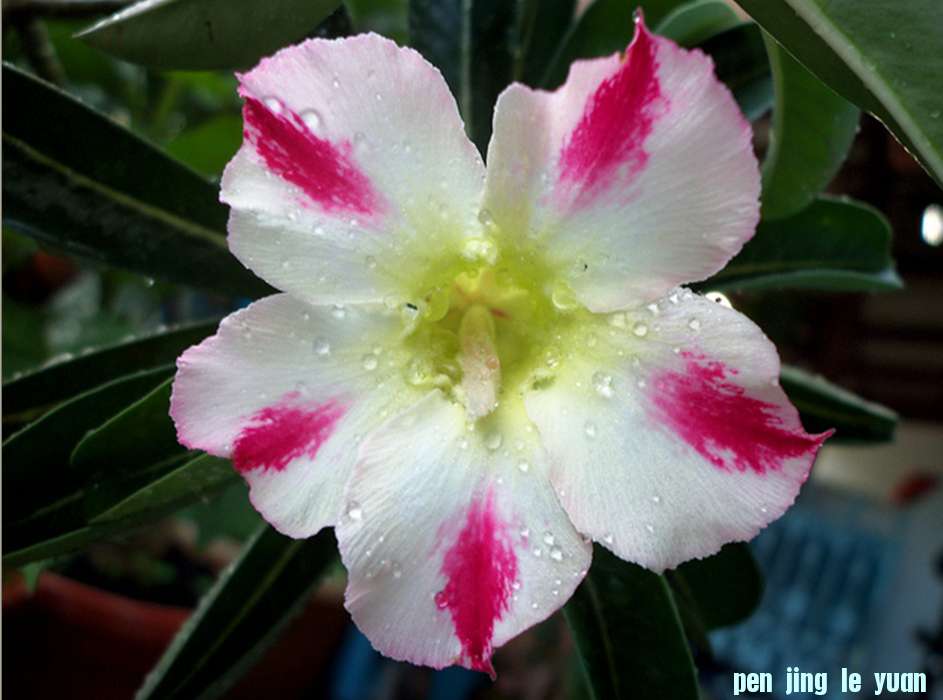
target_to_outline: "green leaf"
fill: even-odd
[[[883,0],[740,0],[740,4],[767,31],[807,68],[839,94],[878,117],[917,158],[938,183],[943,184],[943,93],[940,89],[940,77],[943,73],[943,5],[937,0],[910,0],[894,2]]]
[[[773,105],[773,86],[767,54],[761,31],[755,24],[744,23],[718,33],[697,46],[714,60],[717,78],[728,87],[747,118],[752,121],[764,115]]]
[[[213,588],[205,595],[198,608],[181,629],[136,696],[137,700],[160,698],[164,700],[219,697],[251,666],[277,637],[293,614],[307,601],[313,586],[334,558],[336,550],[332,531],[324,530],[313,538],[302,540],[291,539],[264,525],[246,546],[238,560],[220,576]]]
[[[490,139],[494,104],[499,94],[514,78],[518,55],[521,51],[524,4],[522,0],[410,0],[409,21],[411,45],[421,52],[425,58],[440,69],[456,98],[469,136],[483,154]]]
[[[157,464],[141,465],[125,465],[125,469],[108,471],[104,478],[98,480],[79,474],[83,479],[72,481],[69,492],[57,491],[58,497],[24,518],[4,523],[4,565],[13,566],[70,553],[98,540],[133,530],[202,499],[208,499],[240,479],[227,461],[206,455],[195,457],[184,455]]]
[[[4,65],[3,146],[3,221],[6,226],[70,253],[182,284],[238,296],[259,296],[272,292],[270,287],[247,271],[227,250],[225,238],[227,211],[218,201],[218,188],[124,128],[65,93],[8,65]]]
[[[515,79],[533,87],[539,87],[543,76],[575,18],[576,0],[554,0],[550,2],[543,0],[526,0],[523,18],[523,49],[521,53],[519,68],[515,73]]]
[[[160,69],[226,69],[250,67],[262,57],[299,40],[312,31],[337,8],[341,0],[267,0],[263,2],[228,0],[152,0],[137,3],[104,19],[77,35],[91,45],[124,60]]]
[[[636,7],[643,9],[647,26],[655,27],[673,10],[683,4],[683,0],[639,0],[633,3],[622,0],[594,0],[585,10],[571,27],[545,71],[541,83],[545,89],[554,89],[564,82],[570,65],[576,60],[610,55],[626,49],[634,34],[633,13]]]
[[[715,290],[777,288],[798,288],[837,291],[879,291],[897,289],[903,286],[895,271],[890,252],[891,232],[889,224],[880,212],[865,204],[846,199],[821,197],[799,213],[787,218],[761,222],[755,235],[725,268],[708,280],[694,286],[700,290]]]
[[[696,672],[671,592],[664,578],[635,565],[620,560],[602,547],[595,546],[593,564],[587,576],[564,609],[593,697],[597,700],[618,700],[623,698],[637,700],[697,700],[699,696]]]
[[[242,119],[234,114],[220,114],[181,133],[166,145],[167,153],[204,175],[211,176],[219,176],[225,166],[237,152],[242,142]]]
[[[116,414],[96,428],[87,432],[72,451],[70,461],[74,467],[87,470],[102,470],[135,463],[149,464],[165,460],[186,450],[178,443],[175,427],[169,415],[169,403],[173,378],[169,378],[145,396]]]
[[[696,46],[717,34],[742,24],[738,16],[724,0],[696,0],[677,8],[662,20],[655,28],[656,33],[666,37],[685,47]]]
[[[706,631],[736,624],[748,618],[758,606],[763,594],[763,577],[749,548],[745,543],[732,543],[723,547],[718,553],[704,559],[688,561],[666,574],[680,608],[685,608],[695,615]]]
[[[172,367],[165,366],[118,378],[75,397],[64,403],[6,439],[2,445],[3,469],[3,503],[4,519],[26,515],[39,504],[47,503],[61,491],[68,492],[82,482],[77,473],[69,468],[69,458],[74,447],[85,434],[143,396],[173,373]]]
[[[766,34],[766,42],[775,88],[775,103],[770,144],[763,167],[762,217],[766,220],[782,218],[800,211],[812,202],[834,177],[845,158],[856,134],[860,115],[859,110],[820,81]]]
[[[836,429],[834,440],[854,442],[885,442],[893,440],[898,418],[897,414],[882,405],[868,401],[828,381],[820,376],[810,374],[797,368],[784,365],[781,370],[781,384],[789,398],[799,411],[804,427],[810,432],[819,432],[832,428]]]
[[[95,349],[74,358],[68,358],[19,376],[5,383],[2,390],[4,418],[37,411],[106,382],[112,378],[171,363],[188,347],[199,342],[215,331],[220,320],[214,319],[175,327],[148,336],[135,339],[116,345]]]

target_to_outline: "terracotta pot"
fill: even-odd
[[[19,577],[3,585],[3,692],[12,698],[46,698],[67,697],[74,700],[130,700],[191,610],[185,608],[161,605],[130,599],[82,584],[49,572],[42,573],[34,594],[30,594]],[[304,612],[292,622],[280,640],[227,696],[231,698],[298,697],[324,676],[349,620],[338,594],[314,596]]]

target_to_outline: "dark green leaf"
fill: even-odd
[[[250,67],[262,57],[299,40],[312,31],[339,6],[340,0],[267,0],[263,2],[238,2],[234,0],[151,0],[138,3],[99,22],[77,35],[93,46],[128,61],[162,69],[225,69]]]
[[[741,24],[741,20],[728,4],[722,0],[696,0],[677,8],[662,20],[655,28],[656,33],[671,39],[680,45],[686,47],[697,46],[716,34],[730,29]]]
[[[227,211],[219,202],[216,187],[135,135],[65,93],[10,66],[4,65],[3,147],[3,224],[72,254],[123,267],[152,276],[228,294],[254,296],[270,293],[271,288],[251,274],[227,250],[225,238]]]
[[[635,700],[697,700],[699,696],[696,673],[672,594],[664,578],[635,565],[620,560],[602,547],[595,546],[592,566],[588,575],[564,609],[565,615],[573,635],[593,696],[597,700],[618,700],[623,698]]]
[[[209,498],[237,481],[238,477],[227,461],[206,455],[195,457],[182,455],[160,463],[147,465],[131,464],[120,470],[111,470],[98,480],[80,473],[70,482],[71,491],[56,490],[57,497],[27,516],[4,524],[4,565],[13,566],[70,553],[98,540],[131,531],[199,500]]]
[[[939,182],[943,185],[943,92],[940,88],[940,77],[943,72],[943,4],[938,0],[909,0],[894,2],[883,0],[740,0],[740,5],[806,67],[838,93],[879,118]]]
[[[761,32],[757,26],[749,23],[745,23],[720,32],[697,46],[714,60],[716,76],[730,89],[744,114],[750,120],[755,120],[767,112],[773,104],[773,90],[771,74],[765,46]]]
[[[634,35],[633,13],[636,7],[643,10],[648,27],[656,27],[666,15],[682,4],[684,0],[639,0],[633,3],[622,0],[594,0],[571,27],[543,75],[541,87],[553,89],[563,84],[570,66],[575,60],[605,56],[624,51]]]
[[[687,608],[701,623],[706,630],[737,624],[750,616],[759,604],[763,591],[762,575],[747,545],[742,543],[733,543],[725,546],[716,554],[703,559],[688,561],[669,573],[667,577],[673,589],[680,608]]]
[[[723,270],[695,287],[702,290],[752,289],[767,288],[801,288],[838,291],[887,290],[903,286],[896,274],[890,254],[891,231],[888,223],[878,211],[864,204],[850,200],[821,197],[801,212],[788,218],[761,222],[755,235]]]
[[[483,154],[490,138],[494,103],[500,93],[514,78],[517,58],[521,51],[525,7],[523,0],[410,0],[409,19],[411,44],[442,72],[457,100],[469,136]]]
[[[859,442],[886,442],[893,439],[898,417],[893,411],[879,404],[867,401],[819,376],[810,374],[795,367],[783,366],[781,372],[781,385],[799,412],[804,426],[810,432],[818,432],[833,428],[837,430],[833,440]]]
[[[146,394],[172,374],[172,367],[165,366],[118,378],[75,397],[64,403],[5,440],[2,445],[3,467],[3,503],[4,519],[25,516],[39,504],[49,503],[61,491],[68,493],[82,480],[69,466],[70,453],[85,434]]]
[[[182,132],[167,144],[166,151],[172,156],[206,176],[219,176],[225,166],[234,156],[242,142],[242,119],[234,114],[221,114]]]
[[[148,464],[162,461],[186,451],[178,442],[174,425],[169,415],[169,406],[172,378],[169,378],[145,396],[116,414],[99,426],[87,432],[72,451],[71,462],[75,468],[99,471],[134,463]]]
[[[264,525],[246,546],[241,556],[218,580],[180,631],[136,696],[137,700],[159,698],[163,700],[218,697],[249,668],[278,636],[291,616],[308,598],[313,586],[334,558],[336,549],[332,533],[329,529],[308,540],[293,540]]]
[[[796,213],[809,205],[830,182],[843,162],[856,134],[860,114],[857,108],[817,79],[766,34],[767,50],[775,86],[775,102],[770,144],[763,167],[762,215],[765,220],[781,218]]]
[[[111,378],[158,366],[172,363],[182,351],[213,333],[218,325],[218,319],[179,326],[145,337],[98,349],[36,370],[13,379],[3,385],[3,404],[4,416],[34,412],[106,382]]]
[[[575,18],[576,0],[526,0],[523,18],[523,40],[522,63],[514,78],[532,87],[539,87],[541,79],[548,68],[557,50]]]

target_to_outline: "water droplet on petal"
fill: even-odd
[[[698,319],[692,318],[687,324],[689,329],[693,331],[699,331],[701,327],[701,323]]]
[[[646,524],[645,527],[646,531],[650,534],[654,534],[654,526],[651,524]]]
[[[351,501],[347,507],[346,513],[349,519],[353,521],[360,521],[363,517],[363,510],[361,505],[355,501]]]
[[[656,505],[661,503],[661,497],[657,495],[653,495],[650,500]]]
[[[597,434],[597,427],[593,422],[587,421],[585,424],[584,429],[585,433],[588,438],[594,438]]]
[[[548,545],[555,545],[555,538],[552,533],[548,531],[543,534],[543,541]]]
[[[603,372],[595,372],[592,377],[592,383],[597,394],[605,398],[611,398],[614,394],[614,390],[612,384],[613,380],[612,376]]]
[[[528,462],[521,460],[517,465],[517,467],[521,472],[526,473],[529,471],[530,466]]]
[[[331,351],[331,346],[329,341],[325,338],[317,338],[313,345],[315,353],[320,356],[325,357],[329,355]]]
[[[347,312],[344,306],[340,305],[334,305],[332,311],[331,310],[332,315],[335,319],[342,320],[347,316]]]
[[[633,330],[634,335],[641,338],[647,336],[649,330],[647,325],[643,322],[639,322],[634,325]]]
[[[614,536],[610,533],[606,533],[603,538],[604,542],[607,544],[612,544],[614,541]]]
[[[318,111],[313,109],[311,110],[307,110],[301,113],[302,120],[305,124],[312,132],[317,133],[322,123],[322,118]]]
[[[376,369],[378,364],[378,361],[375,355],[371,354],[367,354],[362,358],[362,362],[364,369],[368,371],[372,371]]]
[[[503,437],[500,432],[495,431],[488,435],[485,442],[486,447],[491,450],[497,450],[501,445],[503,441]]]
[[[553,560],[558,562],[563,560],[563,550],[559,547],[555,546],[550,549],[550,556]]]

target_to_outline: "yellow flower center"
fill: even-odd
[[[438,386],[464,405],[470,422],[487,417],[490,422],[502,422],[503,408],[518,405],[524,391],[552,381],[556,370],[577,348],[577,328],[590,316],[537,248],[501,244],[493,238],[469,239],[460,254],[427,266],[427,274],[414,282],[406,309],[407,331],[405,342],[412,358],[406,367],[407,379],[412,385]]]

